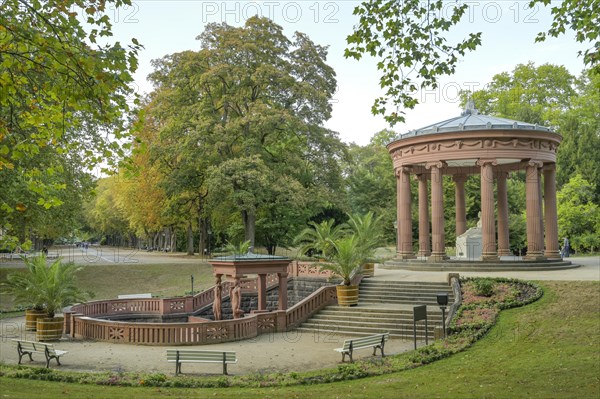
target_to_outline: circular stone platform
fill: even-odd
[[[581,267],[577,264],[573,264],[569,261],[562,260],[528,261],[501,261],[497,262],[481,261],[449,260],[434,262],[423,260],[402,260],[394,259],[385,262],[378,267],[384,269],[400,269],[418,271],[482,271],[486,272],[497,271],[547,271],[571,269]]]

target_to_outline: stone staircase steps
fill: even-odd
[[[441,326],[441,311],[437,303],[437,294],[443,292],[448,293],[450,304],[453,300],[452,289],[446,283],[422,282],[384,281],[372,279],[364,279],[359,288],[359,306],[352,307],[329,306],[319,312],[300,326],[299,331],[310,332],[322,334],[358,336],[367,335],[389,331],[392,338],[413,339],[413,306],[427,305],[428,317],[428,337],[433,339],[435,326]],[[424,339],[425,331],[425,323],[421,320],[417,325],[417,339]]]

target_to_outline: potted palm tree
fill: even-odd
[[[362,249],[364,260],[361,266],[363,277],[370,277],[374,276],[374,266],[376,265],[368,260],[373,258],[375,248],[379,245],[381,236],[381,216],[375,217],[374,213],[371,211],[363,215],[353,215],[349,214],[349,219],[347,223],[356,236]]]
[[[41,255],[30,259],[27,263],[28,271],[20,278],[11,277],[7,278],[7,285],[17,301],[25,301],[42,306],[47,315],[36,320],[37,340],[42,341],[58,340],[62,335],[64,318],[55,316],[65,306],[88,299],[92,294],[80,290],[76,284],[75,274],[79,269],[72,263],[63,264],[60,258],[54,261],[51,265],[47,266],[45,255]]]
[[[360,272],[360,267],[364,259],[364,253],[357,236],[354,234],[331,242],[333,251],[330,257],[331,263],[326,263],[321,266],[321,270],[329,270],[334,274],[342,279],[342,283],[336,286],[339,306],[354,306],[358,304],[358,286],[351,283],[353,275]]]
[[[334,226],[334,219],[330,219],[319,223],[312,221],[308,223],[311,227],[308,227],[302,230],[299,235],[295,238],[294,243],[301,245],[297,252],[302,255],[307,253],[311,253],[315,254],[323,261],[328,259],[334,251],[333,242],[343,236],[345,232],[345,227],[342,225]]]
[[[13,297],[15,304],[26,306],[25,315],[25,325],[26,331],[36,331],[37,319],[47,316],[43,301],[36,295],[36,291],[32,288],[36,285],[34,277],[40,274],[36,272],[36,268],[46,267],[45,260],[40,257],[28,258],[22,257],[27,268],[27,272],[18,272],[10,273],[7,277],[7,282],[2,284],[8,294]]]

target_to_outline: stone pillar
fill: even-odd
[[[419,217],[419,247],[418,256],[423,257],[427,257],[431,255],[430,244],[429,210],[428,191],[428,176],[424,173],[416,176],[418,183],[418,195]]]
[[[546,246],[545,253],[544,253],[547,258],[554,259],[560,259],[557,219],[556,183],[556,164],[549,164],[544,167],[544,202],[546,238],[545,242]]]
[[[438,261],[447,259],[445,251],[444,213],[443,198],[443,186],[442,173],[441,169],[445,163],[441,161],[431,162],[426,164],[426,168],[431,170],[431,206],[432,218],[431,222],[432,226],[432,252],[429,258],[432,261]]]
[[[498,256],[511,256],[509,236],[509,220],[508,209],[507,186],[507,182],[508,172],[497,172],[497,197],[498,219]]]
[[[479,159],[476,164],[481,167],[481,211],[482,233],[482,255],[481,260],[486,261],[498,261],[496,246],[496,230],[494,212],[494,175],[493,166],[497,165],[496,159]]]
[[[541,226],[540,213],[541,201],[539,196],[540,192],[538,173],[538,169],[543,166],[543,161],[531,160],[526,165],[526,209],[527,231],[527,245],[528,249],[525,258],[528,260],[544,260],[543,252],[543,232],[540,230]]]
[[[455,233],[457,237],[461,235],[467,230],[466,225],[466,216],[465,195],[465,191],[464,184],[468,176],[461,174],[453,175],[453,179],[455,183]]]
[[[544,223],[543,198],[542,191],[542,172],[543,164],[542,167],[538,169],[538,190],[539,192],[538,197],[540,201],[539,213],[540,227],[541,236],[542,252],[544,249],[544,230],[545,232]]]
[[[258,310],[261,311],[266,310],[266,299],[267,293],[266,288],[266,274],[259,274],[258,277]]]
[[[278,303],[278,310],[286,310],[288,305],[288,293],[287,289],[288,281],[288,273],[278,273],[279,284],[278,291],[279,296]]]
[[[397,259],[414,259],[412,244],[412,227],[411,204],[410,174],[411,168],[409,167],[401,166],[396,169],[397,185],[397,207],[398,229],[398,242]]]

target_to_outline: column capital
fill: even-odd
[[[468,176],[464,174],[456,174],[452,176],[453,181],[457,183],[461,183],[466,181],[468,178]]]
[[[526,166],[534,167],[538,168],[542,168],[544,165],[543,161],[539,160],[530,159],[530,160],[526,162]]]
[[[423,173],[418,173],[413,176],[413,179],[419,181],[428,181],[430,178],[429,174]]]
[[[446,166],[447,165],[446,162],[442,161],[431,161],[433,162],[428,162],[425,164],[425,168],[428,169],[430,169],[434,167],[438,169],[440,169]]]
[[[509,175],[509,172],[505,171],[497,171],[496,174],[497,178],[503,179],[507,179]]]
[[[556,163],[548,163],[544,164],[542,168],[543,168],[544,171],[555,171],[556,169]]]
[[[491,166],[495,166],[498,164],[497,159],[493,158],[481,158],[476,161],[476,165],[482,167],[490,165]]]
[[[406,173],[410,174],[411,173],[413,168],[411,166],[407,166],[401,165],[395,169],[395,175],[397,178],[401,176],[402,174]]]

